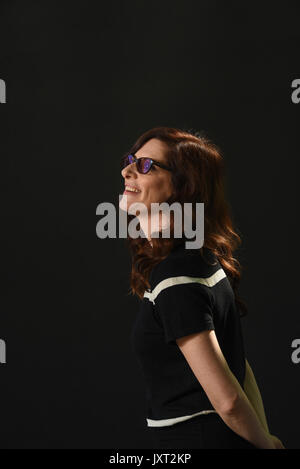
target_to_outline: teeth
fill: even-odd
[[[128,186],[126,186],[126,191],[139,192],[141,192],[137,190]]]

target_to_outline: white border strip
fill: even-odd
[[[155,299],[162,290],[169,287],[182,284],[191,283],[199,283],[205,285],[209,287],[213,287],[215,285],[221,280],[227,276],[224,271],[221,267],[219,270],[209,277],[205,278],[193,277],[185,276],[171,277],[161,281],[152,291],[145,291],[144,297],[149,299],[155,305]]]
[[[204,410],[197,413],[185,416],[167,419],[155,420],[150,419],[146,418],[148,426],[152,427],[156,427],[169,426],[175,424],[179,422],[185,421],[199,415],[213,413],[218,413],[214,410]]]

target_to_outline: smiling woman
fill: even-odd
[[[241,240],[233,228],[223,186],[223,160],[217,147],[206,138],[176,129],[162,127],[152,129],[141,136],[123,159],[122,174],[125,186],[137,188],[138,192],[126,191],[127,198],[119,202],[127,212],[135,202],[142,202],[147,208],[147,213],[136,217],[148,236],[134,239],[128,236],[128,244],[132,255],[131,292],[141,298],[140,307],[132,330],[131,341],[145,380],[147,392],[147,426],[157,448],[240,448],[247,449],[280,447],[281,443],[269,434],[262,404],[255,380],[249,380],[251,370],[246,364],[240,317],[248,309],[237,293],[240,276],[240,263],[232,256]],[[174,237],[174,220],[171,220],[170,238],[151,238],[151,203],[205,203],[205,244],[199,249],[186,249],[184,235],[179,239]],[[193,207],[193,222],[197,218]]]
[[[167,147],[162,141],[152,138],[143,145],[135,154],[130,153],[123,158],[121,163],[122,167],[122,175],[124,179],[125,188],[132,187],[138,190],[139,196],[128,200],[126,207],[127,211],[133,202],[140,202],[144,204],[150,213],[151,203],[158,203],[163,202],[171,197],[172,193],[171,170],[165,163],[165,154]],[[130,191],[125,190],[126,195],[132,195]]]

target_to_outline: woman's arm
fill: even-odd
[[[258,417],[263,426],[268,433],[270,433],[268,426],[261,394],[258,387],[254,374],[247,360],[245,362],[246,367],[245,371],[244,390],[250,402],[255,410]],[[277,449],[285,449],[281,441],[275,436],[270,434],[271,437]]]
[[[262,424],[239,383],[231,371],[219,346],[214,330],[208,330],[182,337],[176,340],[178,346],[185,357],[190,367],[206,393],[212,405],[223,420],[234,432],[250,442],[255,446],[262,449],[274,449],[275,447],[271,437]]]
[[[265,430],[269,433],[269,430],[266,417],[263,403],[261,395],[255,377],[251,368],[247,360],[245,360],[245,371],[244,390],[258,417]]]

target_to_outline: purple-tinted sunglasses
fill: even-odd
[[[130,154],[128,155],[122,159],[121,164],[122,169],[131,164],[136,163],[136,166],[139,173],[144,174],[148,173],[153,165],[156,165],[160,167],[169,171],[172,171],[172,169],[148,157],[146,157],[136,158],[134,154]]]

